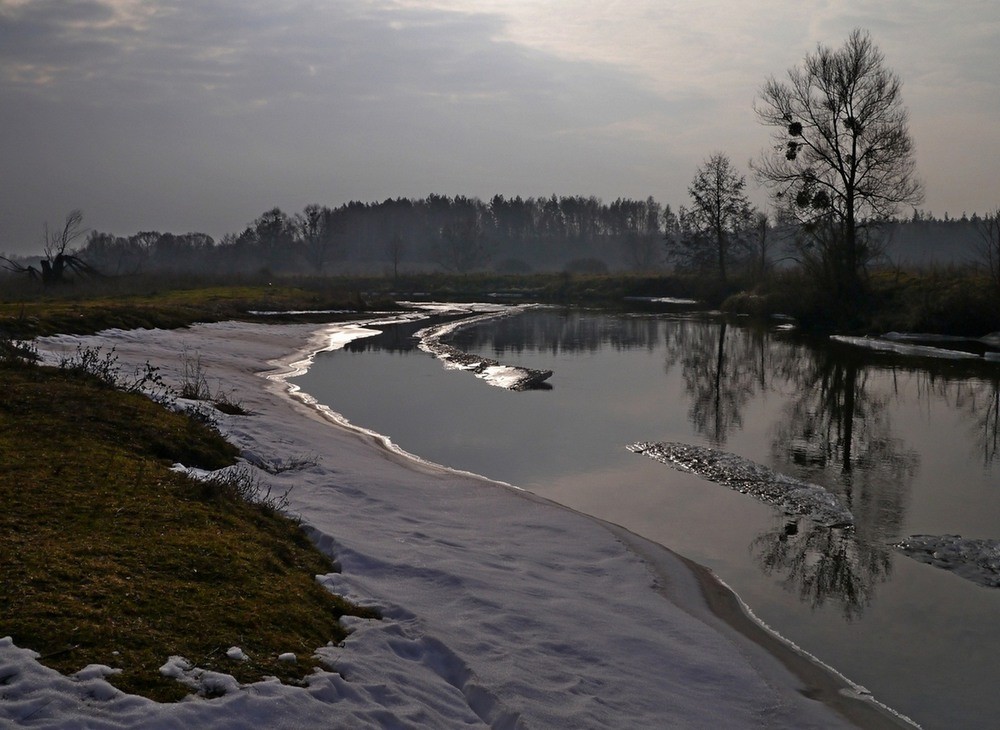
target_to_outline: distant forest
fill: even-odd
[[[660,271],[668,269],[667,245],[675,212],[651,198],[640,200],[620,198],[608,204],[595,197],[507,198],[499,194],[488,201],[468,197],[432,195],[419,199],[397,198],[374,203],[352,202],[333,208],[313,204],[292,215],[277,208],[265,212],[238,233],[225,234],[218,242],[207,234],[146,231],[126,236],[97,231],[88,232],[74,255],[102,275],[123,275],[147,272],[188,272],[300,274],[395,274],[436,271],[465,272],[486,270],[512,274],[559,271],[598,273],[610,271]],[[918,268],[933,265],[965,265],[975,260],[978,216],[936,219],[932,214],[916,210],[910,219],[883,224],[884,265]],[[765,252],[772,266],[788,261],[781,228],[771,225],[771,243]],[[32,256],[17,260],[30,264]]]

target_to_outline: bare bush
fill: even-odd
[[[220,382],[214,393],[209,384],[206,370],[202,363],[201,354],[197,352],[192,355],[185,349],[182,355],[183,371],[180,392],[180,397],[191,400],[211,402],[217,410],[230,415],[247,415],[248,411],[244,407],[242,403],[234,398],[234,390],[224,390]]]
[[[289,505],[288,496],[291,491],[291,486],[281,494],[275,494],[272,485],[263,481],[253,467],[245,462],[233,467],[216,472],[201,482],[202,488],[202,497],[207,500],[225,499],[239,500],[262,507],[268,511],[284,511]]]
[[[152,366],[148,361],[130,371],[124,370],[120,363],[114,347],[104,353],[100,347],[78,345],[74,354],[60,358],[58,365],[60,369],[73,374],[87,375],[95,378],[106,385],[129,393],[143,393],[155,401],[162,403],[170,399],[171,391],[164,383],[158,367]]]

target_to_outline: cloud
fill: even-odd
[[[307,204],[440,192],[469,194],[595,192],[589,176],[603,176],[615,191],[625,170],[644,167],[644,151],[616,125],[652,114],[667,118],[671,105],[616,71],[596,64],[563,62],[500,39],[502,24],[494,15],[400,8],[372,2],[226,3],[82,3],[69,14],[65,3],[0,4],[0,59],[5,67],[19,69],[0,76],[0,120],[9,134],[0,144],[3,157],[17,173],[0,181],[0,249],[31,248],[43,221],[58,219],[67,208],[82,207],[93,227],[125,233],[143,228],[203,229],[215,235],[238,228],[275,203],[296,210]]]

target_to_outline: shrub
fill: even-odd
[[[79,375],[91,377],[109,387],[131,393],[143,393],[158,402],[164,402],[169,399],[170,393],[169,389],[164,383],[157,367],[152,366],[148,361],[143,366],[138,366],[130,373],[123,371],[114,347],[103,354],[100,347],[77,345],[75,355],[61,357],[57,367],[71,375]]]

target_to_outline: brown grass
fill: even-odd
[[[239,500],[226,490],[212,490],[168,469],[173,461],[213,469],[233,462],[235,449],[202,423],[169,411],[138,394],[123,393],[94,378],[57,369],[6,363],[0,372],[0,634],[41,653],[43,663],[68,674],[95,662],[124,669],[110,680],[124,690],[163,700],[178,699],[189,690],[157,671],[170,655],[182,655],[200,667],[228,672],[244,683],[270,675],[297,682],[317,665],[313,650],[345,637],[337,619],[345,613],[374,616],[326,592],[313,577],[333,570],[331,562],[314,548],[297,524],[268,507]],[[239,663],[224,656],[227,647],[240,645],[251,660]],[[282,652],[297,653],[297,664],[276,661]]]

